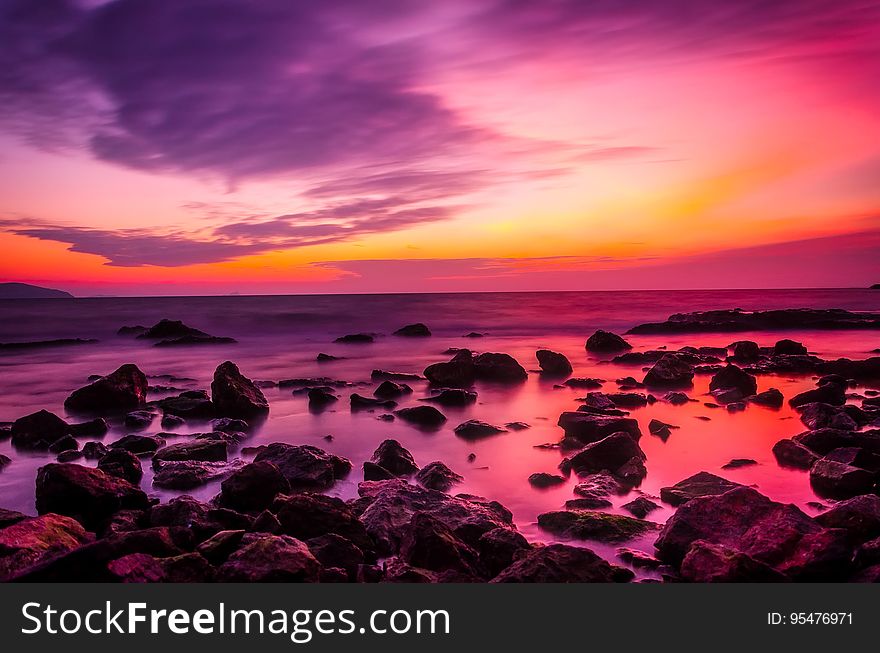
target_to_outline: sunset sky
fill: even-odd
[[[880,3],[855,0],[411,0],[0,0],[0,279],[58,287],[77,294],[177,294],[667,288],[863,286],[880,281]]]

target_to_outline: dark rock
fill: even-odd
[[[186,490],[198,487],[212,481],[225,478],[244,465],[238,460],[228,462],[211,462],[195,460],[178,460],[154,464],[155,473],[153,477],[153,485],[156,487],[179,490]]]
[[[522,555],[528,552],[531,548],[527,540],[519,533],[508,528],[496,528],[485,533],[478,539],[475,547],[478,553],[481,565],[488,571],[489,576],[493,577],[508,567]]]
[[[318,582],[321,564],[312,554],[304,542],[285,535],[247,534],[242,539],[241,548],[231,554],[218,570],[218,579],[227,582]]]
[[[454,472],[443,463],[439,461],[435,461],[430,463],[417,472],[415,476],[416,481],[426,488],[443,492],[447,492],[452,486],[461,482],[465,479],[462,476]]]
[[[415,567],[435,571],[454,571],[470,575],[479,576],[484,574],[476,552],[452,532],[446,524],[427,513],[415,513],[401,540],[400,558]]]
[[[590,444],[577,453],[563,461],[560,468],[570,469],[579,475],[605,471],[609,471],[629,483],[636,484],[647,474],[644,464],[646,457],[636,441],[629,434],[622,432],[618,432]]]
[[[74,449],[70,449],[61,452],[57,454],[56,458],[57,462],[63,463],[76,461],[83,457],[82,452]],[[1,457],[0,459],[0,470],[4,466]]]
[[[82,423],[68,425],[68,430],[71,435],[78,438],[94,437],[99,438],[103,437],[109,430],[107,423],[103,418],[99,417]]]
[[[371,373],[371,381],[417,381],[423,379],[418,374],[374,369]]]
[[[407,476],[416,473],[419,469],[414,460],[412,454],[397,441],[392,439],[387,439],[380,444],[372,455],[371,462],[381,467],[393,476]],[[366,479],[369,480],[380,480],[378,479]]]
[[[813,431],[809,431],[795,436],[791,439],[822,456],[828,454],[833,450],[844,447],[858,447],[863,448],[870,452],[880,454],[880,430],[860,431],[852,431],[827,428],[822,428]]]
[[[40,468],[37,473],[36,482],[36,509],[40,515],[52,512],[72,517],[81,522],[87,529],[94,530],[106,519],[114,513],[123,509],[145,509],[150,505],[145,493],[127,481],[107,474],[102,471],[74,464],[51,463]]]
[[[691,386],[694,374],[693,366],[683,360],[677,353],[667,353],[645,374],[643,382],[647,387],[677,388]]]
[[[398,404],[392,400],[377,399],[369,397],[365,397],[356,393],[350,394],[350,405],[352,411],[363,410],[388,409],[389,410],[395,408]]]
[[[284,494],[290,492],[290,484],[273,463],[265,461],[258,461],[246,465],[226,479],[221,484],[221,491],[217,498],[218,505],[243,512],[259,512],[269,507],[278,494]]]
[[[481,333],[477,332],[470,332],[461,337],[470,338],[481,338],[485,337],[486,334]]]
[[[141,430],[147,428],[152,422],[154,418],[154,414],[150,411],[146,410],[141,410],[137,411],[133,411],[127,414],[124,419],[124,425],[128,428],[136,430]]]
[[[842,499],[870,493],[874,490],[877,478],[875,473],[838,461],[823,458],[816,461],[810,470],[810,484],[814,491],[820,496],[828,498]]]
[[[108,453],[109,449],[101,443],[92,441],[84,444],[82,448],[82,452],[84,457],[89,460],[95,460],[99,459]]]
[[[49,451],[58,454],[78,451],[78,444],[74,436],[66,435],[52,443],[49,447]]]
[[[110,451],[99,460],[96,467],[107,474],[124,479],[135,485],[139,485],[143,475],[141,464],[138,458],[133,454],[121,449],[115,449]]]
[[[279,533],[282,527],[280,522],[274,514],[267,509],[261,512],[255,519],[250,529],[253,532],[263,532],[275,534]]]
[[[156,558],[150,555],[141,553],[133,553],[109,562],[107,568],[113,582],[132,583],[157,583],[165,580],[165,573],[161,562]]]
[[[871,494],[854,497],[839,503],[815,518],[818,523],[828,528],[840,528],[846,531],[851,541],[862,543],[880,536],[880,497]]]
[[[331,392],[322,388],[311,388],[308,392],[309,407],[313,410],[320,410],[338,401],[339,398]]]
[[[542,488],[546,488],[555,486],[566,483],[566,478],[562,476],[551,474],[544,472],[530,474],[528,481],[533,487]]]
[[[590,378],[569,378],[561,384],[564,386],[576,389],[596,389],[601,388],[604,382],[600,379]]]
[[[224,417],[211,421],[212,430],[225,433],[238,433],[247,432],[249,429],[249,425],[245,420]]]
[[[28,516],[19,512],[0,508],[0,530],[28,518]]]
[[[570,361],[562,354],[545,349],[541,349],[536,352],[536,356],[540,367],[543,373],[554,376],[567,376],[571,374],[573,370]]]
[[[349,505],[340,499],[317,494],[302,493],[286,496],[278,496],[272,508],[281,525],[281,533],[305,540],[332,533],[346,538],[366,554],[372,554],[375,547],[364,525]]]
[[[408,337],[428,337],[432,335],[428,327],[422,323],[416,323],[414,324],[407,325],[393,332],[393,335]]]
[[[739,392],[740,396],[736,400],[756,394],[757,390],[757,383],[756,378],[752,375],[733,364],[728,364],[727,366],[715,374],[712,378],[709,385],[709,389],[713,394],[719,391],[727,391],[734,390]]]
[[[655,510],[660,509],[659,505],[645,497],[639,497],[621,506],[621,508],[626,510],[639,519],[643,519],[649,514]]]
[[[784,400],[783,394],[777,388],[772,388],[757,394],[750,399],[751,402],[760,405],[777,409],[782,407]]]
[[[682,405],[687,403],[691,401],[689,397],[685,393],[681,392],[673,391],[675,392],[669,392],[664,395],[663,399],[667,402],[674,405]]]
[[[477,399],[477,394],[476,392],[455,388],[443,389],[434,395],[420,399],[420,401],[435,403],[445,406],[462,407],[475,403]]]
[[[591,539],[606,542],[618,542],[628,540],[660,527],[656,524],[626,516],[588,510],[566,510],[548,512],[538,516],[538,525],[546,531],[561,537],[580,539]]]
[[[7,456],[3,454],[0,454],[0,471],[1,471],[11,463],[11,459]]]
[[[615,433],[622,432],[626,433],[636,441],[642,436],[638,423],[635,419],[621,417],[598,415],[577,411],[562,412],[557,423],[563,430],[567,438],[572,438],[584,444],[595,442]]]
[[[588,351],[603,353],[610,353],[623,351],[631,349],[633,347],[620,336],[610,332],[602,330],[598,330],[588,338],[584,347]]]
[[[160,423],[162,429],[166,430],[170,430],[178,428],[185,424],[185,420],[181,417],[171,414],[166,414],[162,416]]]
[[[455,427],[454,432],[457,436],[467,440],[476,440],[506,432],[506,429],[478,420],[472,419],[464,422]]]
[[[842,406],[835,406],[823,403],[809,403],[800,405],[796,409],[800,416],[801,421],[811,430],[829,428],[843,430],[857,430],[858,425]]]
[[[432,406],[417,406],[400,409],[393,413],[405,421],[418,426],[426,428],[438,428],[448,420],[441,412]]]
[[[275,465],[287,480],[293,490],[325,490],[332,486],[337,480],[345,477],[351,470],[351,462],[346,459],[326,452],[316,447],[308,445],[291,445],[283,443],[272,443],[255,456],[254,462],[266,461]]]
[[[230,337],[222,337],[207,335],[189,335],[176,338],[164,339],[154,344],[155,347],[170,347],[181,346],[204,345],[213,345],[236,344],[238,341]]]
[[[247,531],[240,530],[231,530],[221,531],[213,535],[198,545],[197,552],[214,565],[219,565],[226,561],[231,554],[239,548]]]
[[[166,445],[166,440],[159,436],[154,436],[131,434],[133,435],[127,435],[110,444],[110,448],[122,450],[138,455],[148,454],[152,454]]]
[[[476,377],[476,371],[472,354],[469,350],[463,349],[457,353],[450,361],[429,365],[424,371],[424,375],[432,385],[446,387],[468,387],[472,385]]]
[[[736,458],[730,460],[727,464],[722,465],[722,469],[738,469],[744,467],[752,466],[758,464],[756,460],[745,458]]]
[[[138,336],[144,333],[148,330],[148,327],[141,325],[136,325],[132,326],[123,326],[118,329],[116,333],[121,336]]]
[[[790,439],[784,439],[777,442],[773,447],[772,451],[778,462],[781,466],[807,470],[811,468],[818,458],[816,454],[806,447]]]
[[[214,418],[217,413],[217,409],[205,390],[186,391],[175,397],[169,397],[159,400],[157,404],[166,416],[170,415],[184,419],[205,420]]]
[[[366,562],[364,552],[349,540],[335,533],[329,533],[324,535],[308,539],[306,543],[312,553],[319,562],[326,567],[342,569],[346,571],[346,578],[354,578],[358,567]]]
[[[66,409],[73,412],[96,413],[111,413],[134,410],[145,405],[148,386],[147,376],[135,365],[126,363],[107,376],[101,377],[88,385],[76,390],[65,400],[64,405]]]
[[[375,463],[366,460],[363,465],[363,477],[365,481],[374,481],[387,480],[396,478],[396,476],[383,467]]]
[[[530,429],[531,427],[528,423],[517,421],[515,422],[509,422],[505,424],[505,428],[511,431],[520,431]]]
[[[250,379],[241,374],[237,366],[229,360],[216,367],[211,387],[212,402],[216,408],[218,415],[246,420],[264,415],[269,411],[269,405],[263,394]]]
[[[608,496],[625,493],[628,488],[621,484],[620,480],[608,472],[599,472],[583,476],[573,490],[574,494],[580,497],[579,503],[572,505],[591,509],[611,506]]]
[[[176,320],[163,319],[136,337],[144,339],[159,339],[180,338],[188,336],[208,336],[205,332],[185,325],[182,321]]]
[[[768,565],[730,547],[697,539],[689,549],[681,565],[680,574],[684,580],[701,583],[722,582],[786,582],[788,578]]]
[[[502,353],[482,353],[473,358],[474,373],[477,380],[501,383],[517,383],[525,381],[528,375],[524,368],[510,355]]]
[[[11,426],[11,441],[14,448],[25,450],[46,451],[54,443],[67,435],[69,427],[65,421],[53,413],[45,410],[41,410],[18,419]]]
[[[760,346],[755,342],[745,340],[747,341],[738,341],[731,344],[730,348],[732,351],[732,359],[743,362],[755,361],[759,359],[760,355]]]
[[[777,341],[773,348],[773,353],[776,355],[808,355],[808,350],[802,343],[789,339],[784,339]]]
[[[153,467],[157,468],[160,463],[174,461],[226,462],[227,458],[227,443],[221,440],[210,440],[204,439],[170,445],[158,450],[153,457]]]
[[[372,343],[376,340],[372,334],[362,333],[355,334],[349,334],[336,338],[334,342],[344,344],[367,344]]]
[[[655,544],[660,559],[675,564],[681,564],[692,545],[699,540],[731,548],[770,566],[794,579],[802,580],[832,578],[849,567],[851,551],[842,538],[841,531],[824,528],[793,505],[774,502],[751,488],[740,487],[719,495],[695,498],[680,506],[677,512],[668,520]]]
[[[625,408],[637,408],[646,406],[648,403],[648,398],[645,394],[639,393],[613,393],[608,395],[608,397],[615,406]]]
[[[846,403],[846,389],[845,385],[833,383],[827,383],[815,389],[809,390],[794,396],[789,400],[789,404],[793,407],[798,407],[812,403],[820,403],[841,406]]]
[[[680,427],[660,421],[656,419],[652,419],[649,423],[648,427],[649,433],[658,437],[665,441],[671,436],[671,430],[680,428]]]
[[[404,395],[412,393],[412,388],[406,384],[400,384],[390,380],[386,380],[379,385],[374,392],[374,396],[384,399],[396,399]]]
[[[316,362],[330,362],[340,360],[340,358],[335,356],[324,353],[319,353],[316,357]]]
[[[654,557],[640,550],[631,548],[621,547],[616,550],[617,555],[620,559],[636,568],[656,569],[664,565],[663,563]]]
[[[32,518],[23,518],[11,523],[5,523],[0,531],[0,581],[6,580],[39,563],[79,547],[91,541],[93,537],[76,521],[68,517],[55,514],[47,514]]]
[[[633,572],[624,568],[611,565],[589,549],[559,544],[536,547],[508,567],[493,579],[491,583],[561,583],[584,582],[627,582],[633,578]]]
[[[740,309],[732,310],[715,310],[672,315],[666,322],[644,324],[631,329],[629,333],[647,334],[668,333],[697,333],[762,331],[788,329],[880,329],[880,314],[861,312],[855,312],[839,309],[783,309],[760,311],[744,311]]]
[[[741,484],[733,482],[705,471],[702,471],[681,481],[670,487],[661,488],[660,495],[663,501],[673,506],[678,506],[695,498],[719,495],[736,488],[743,487]]]

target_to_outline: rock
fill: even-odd
[[[90,437],[101,438],[108,432],[109,428],[106,422],[103,418],[98,417],[88,421],[76,424],[68,424],[68,432],[73,436],[79,438],[85,438]]]
[[[728,391],[733,390],[738,391],[740,399],[746,397],[756,394],[757,390],[757,382],[755,377],[737,366],[732,364],[728,364],[711,378],[709,389],[713,394],[719,391]]]
[[[582,507],[598,508],[610,506],[611,502],[606,499],[611,495],[622,494],[629,490],[614,476],[608,472],[599,472],[583,476],[573,490],[574,494],[584,499],[589,500],[592,505],[581,501]]]
[[[145,406],[148,383],[146,375],[134,364],[125,364],[107,376],[101,377],[88,385],[76,390],[65,400],[64,405],[67,410],[74,412],[107,414],[133,410]]]
[[[118,329],[116,333],[121,336],[138,336],[144,333],[148,330],[148,327],[141,325],[135,325],[131,326],[123,326]]]
[[[49,447],[49,451],[57,454],[74,452],[78,450],[78,444],[76,440],[73,436],[67,435],[52,443]]]
[[[577,411],[566,411],[561,414],[557,423],[563,430],[567,438],[572,438],[583,444],[595,442],[615,433],[624,432],[637,441],[642,436],[638,423],[635,419],[622,417],[598,415]]]
[[[324,353],[319,353],[316,357],[316,362],[330,362],[340,360],[340,357],[335,356]]]
[[[163,319],[136,337],[143,339],[165,339],[182,338],[188,336],[208,336],[208,334],[200,330],[185,325],[182,321],[176,320]]]
[[[149,505],[149,501],[145,493],[127,481],[107,474],[102,471],[74,464],[51,463],[38,469],[36,480],[36,509],[40,515],[52,512],[75,518],[89,530],[94,530],[106,519],[116,512],[123,509],[146,509]]]
[[[10,431],[12,444],[15,448],[28,451],[48,451],[50,446],[68,434],[68,424],[55,414],[45,410],[41,410],[18,419],[12,423]]]
[[[648,397],[642,393],[614,393],[607,395],[609,399],[616,407],[629,408],[637,408],[646,406],[648,403]]]
[[[699,540],[731,548],[768,565],[794,579],[801,580],[834,578],[849,567],[851,551],[842,538],[841,531],[825,528],[791,504],[776,503],[751,488],[740,487],[719,495],[695,498],[680,506],[677,512],[668,520],[655,544],[660,559],[675,564],[681,564],[692,545]]]
[[[349,334],[336,338],[334,342],[344,344],[367,344],[372,343],[376,340],[372,334],[362,333],[355,334]]]
[[[365,481],[370,481],[387,480],[395,478],[396,476],[386,469],[375,463],[366,460],[363,465],[363,477]]]
[[[308,539],[306,543],[310,551],[320,563],[326,567],[342,569],[346,571],[346,578],[351,579],[355,576],[358,566],[365,563],[364,552],[349,540],[335,533],[329,533],[324,535]]]
[[[185,424],[185,420],[178,416],[170,414],[164,414],[161,419],[160,424],[163,430],[170,430],[178,428]]]
[[[694,498],[719,495],[736,488],[743,487],[741,484],[733,482],[705,471],[702,471],[681,481],[670,487],[661,488],[660,492],[661,500],[673,506],[678,506]]]
[[[379,385],[374,392],[374,396],[383,399],[396,399],[404,395],[412,393],[412,389],[409,385],[403,384],[399,384],[393,381],[386,380]]]
[[[177,338],[164,339],[154,344],[155,347],[169,347],[180,346],[203,345],[213,345],[236,344],[238,341],[230,337],[222,337],[207,335],[190,335]]]
[[[303,541],[285,535],[247,534],[242,538],[242,547],[230,555],[218,570],[218,579],[227,582],[317,582],[321,566]]]
[[[403,536],[400,548],[400,558],[415,567],[435,571],[453,571],[468,575],[479,576],[485,575],[475,550],[456,536],[446,524],[427,513],[415,513]]]
[[[317,494],[304,493],[278,497],[271,508],[281,524],[281,533],[305,540],[333,533],[349,540],[367,555],[371,555],[375,546],[364,525],[350,506],[340,499]]]
[[[659,505],[645,497],[639,497],[621,506],[621,508],[626,510],[639,519],[643,519],[649,514],[655,510],[660,509]]]
[[[744,467],[757,465],[758,464],[756,460],[745,458],[733,458],[727,464],[722,465],[722,469],[738,469]]]
[[[420,399],[422,401],[436,403],[445,406],[463,407],[475,403],[477,399],[477,394],[476,392],[455,388],[443,389],[434,395]]]
[[[779,441],[774,445],[772,450],[777,461],[781,466],[809,470],[818,458],[816,454],[806,447],[790,439],[784,439]]]
[[[746,341],[738,341],[731,344],[730,347],[732,351],[732,359],[743,362],[755,361],[759,359],[760,355],[760,348],[757,342],[745,340]]]
[[[506,432],[506,429],[479,420],[473,419],[464,422],[455,427],[454,432],[457,436],[467,440],[476,440]]]
[[[240,530],[231,530],[221,531],[213,535],[198,545],[196,551],[212,564],[219,565],[226,561],[231,554],[239,548],[247,531]]]
[[[237,366],[230,361],[226,361],[216,368],[211,386],[211,393],[212,401],[219,415],[247,420],[264,415],[269,411],[269,405],[263,394],[251,380],[241,374]]]
[[[393,335],[407,337],[429,337],[432,335],[428,327],[422,323],[416,323],[414,324],[407,325],[393,332]]]
[[[872,453],[880,454],[880,431],[876,430],[866,431],[852,431],[827,428],[821,428],[794,436],[793,440],[821,456],[825,455],[838,448],[847,447],[856,447],[863,448]]]
[[[157,469],[160,463],[172,461],[188,461],[223,462],[227,461],[227,442],[220,440],[198,440],[170,445],[158,450],[153,457],[153,467]]]
[[[165,417],[172,416],[184,419],[207,420],[214,418],[217,413],[216,407],[205,391],[200,390],[194,391],[185,391],[174,397],[169,397],[162,399],[157,402]]]
[[[519,532],[506,528],[496,528],[485,533],[478,539],[475,548],[478,553],[481,565],[488,571],[489,576],[493,577],[508,567],[522,555],[528,552],[531,548],[528,542]]]
[[[714,310],[672,315],[666,322],[643,324],[631,329],[628,333],[646,334],[669,333],[691,333],[773,331],[783,329],[873,329],[880,328],[880,314],[861,312],[855,312],[839,309],[780,309],[760,311],[744,311],[740,309],[731,310]]]
[[[598,330],[586,340],[585,349],[588,351],[602,353],[613,353],[632,349],[632,346],[620,336],[608,331]]]
[[[182,555],[166,558],[161,560],[164,576],[164,582],[173,583],[206,583],[215,581],[215,570],[204,557],[197,553],[187,553]]]
[[[266,461],[275,465],[287,480],[293,491],[306,490],[324,490],[329,488],[338,480],[345,477],[351,470],[351,462],[344,458],[331,454],[311,445],[291,445],[283,443],[272,443],[255,456],[254,462]]]
[[[138,458],[133,454],[121,449],[115,449],[110,451],[99,460],[97,464],[97,468],[105,473],[128,481],[136,486],[139,485],[143,475],[141,464]]]
[[[446,387],[468,387],[472,385],[476,377],[476,371],[473,357],[470,351],[465,349],[458,352],[450,361],[429,365],[424,371],[424,375],[432,385]]]
[[[322,388],[311,388],[308,392],[309,409],[314,410],[322,410],[328,406],[338,401],[338,397],[330,391]]]
[[[179,490],[186,490],[198,487],[212,481],[225,478],[243,466],[242,461],[236,460],[229,462],[209,462],[197,460],[176,460],[154,464],[155,473],[153,477],[153,486],[158,487]]]
[[[26,569],[60,554],[70,551],[91,541],[93,537],[76,521],[68,517],[50,513],[33,518],[23,518],[11,523],[5,523],[0,531],[0,581],[5,581]]]
[[[82,448],[82,455],[88,460],[95,460],[99,459],[108,453],[109,449],[106,446],[99,442],[86,442]]]
[[[664,565],[663,563],[654,557],[640,550],[631,548],[621,547],[616,550],[616,554],[620,559],[636,568],[656,569]]]
[[[481,333],[477,332],[470,332],[461,337],[470,338],[481,338],[485,337],[486,334]]]
[[[814,491],[820,496],[828,498],[843,499],[870,493],[874,490],[877,478],[875,473],[841,462],[834,461],[827,458],[821,458],[814,463],[810,470],[810,484]]]
[[[646,457],[636,441],[628,433],[617,432],[593,443],[589,444],[583,449],[569,458],[564,460],[560,467],[569,468],[579,475],[605,471],[621,476],[621,471],[628,466],[634,458],[636,463],[642,463],[641,470],[636,470],[634,474],[627,473],[628,481],[638,481],[646,475],[643,464]]]
[[[217,498],[217,505],[248,513],[253,512],[259,512],[269,507],[277,495],[289,493],[290,489],[290,484],[273,463],[265,461],[258,461],[246,465],[239,470],[235,472],[221,483],[221,491]]]
[[[671,436],[671,430],[680,428],[680,427],[666,423],[656,419],[652,419],[649,423],[648,427],[649,433],[658,437],[665,441]]]
[[[729,547],[697,539],[690,548],[681,565],[680,574],[684,580],[701,583],[722,582],[786,582],[788,578],[768,565]]]
[[[815,389],[809,390],[794,396],[789,400],[789,404],[793,407],[798,407],[813,403],[819,403],[840,406],[844,405],[846,401],[846,386],[842,384],[831,383],[827,383]]]
[[[868,494],[854,497],[839,503],[815,518],[818,523],[828,528],[840,528],[846,531],[851,541],[859,543],[863,543],[880,536],[880,497],[873,494]]]
[[[393,412],[394,414],[405,421],[420,427],[429,428],[438,428],[448,420],[441,412],[432,406],[417,406],[400,409]]]
[[[398,441],[391,439],[386,439],[377,448],[374,452],[371,458],[371,462],[379,466],[393,476],[408,476],[418,472],[419,468],[416,464],[411,453],[401,445]]]
[[[28,516],[19,512],[0,508],[0,530],[28,518]]]
[[[153,436],[132,434],[123,437],[110,444],[110,449],[124,450],[133,454],[138,455],[152,454],[166,445],[166,440],[159,436]]]
[[[364,505],[360,518],[382,554],[394,553],[398,548],[400,541],[415,512],[427,512],[441,521],[462,540],[474,547],[483,534],[496,528],[513,529],[512,516],[501,504],[471,497],[452,497],[445,493],[409,484],[399,479],[385,481],[365,482],[359,485],[360,500]]]
[[[545,513],[538,516],[538,525],[546,531],[558,536],[579,539],[590,539],[606,542],[618,542],[628,540],[654,529],[660,529],[657,524],[626,516],[588,510],[566,510]]]
[[[532,474],[528,477],[528,481],[533,487],[540,488],[547,488],[566,483],[566,478],[562,476],[541,472]]]
[[[280,522],[274,514],[267,509],[261,512],[255,519],[250,530],[253,532],[265,532],[275,534],[279,533],[281,530],[281,526]]]
[[[377,399],[369,397],[365,397],[356,393],[350,394],[350,405],[352,411],[364,410],[387,409],[394,409],[398,403],[392,400]]]
[[[423,380],[421,376],[413,373],[392,371],[374,369],[371,373],[371,381],[416,381]]]
[[[443,492],[447,492],[452,486],[461,482],[465,479],[462,476],[454,472],[443,463],[439,461],[435,461],[430,463],[417,472],[415,476],[416,481],[426,488]]]
[[[600,379],[592,378],[569,378],[561,384],[564,386],[577,389],[596,389],[601,388],[604,382]]]
[[[669,392],[664,395],[663,399],[667,402],[674,405],[682,405],[687,403],[691,400],[685,393],[681,392],[673,391],[675,392]]]
[[[501,383],[517,383],[525,381],[528,375],[524,368],[510,355],[502,353],[482,353],[473,358],[474,373],[477,380]]]
[[[655,363],[645,375],[643,382],[647,387],[654,387],[675,388],[691,386],[694,374],[693,367],[675,353],[668,353]]]
[[[0,454],[0,471],[1,471],[11,463],[11,459],[7,456],[3,454]]]
[[[529,429],[532,427],[527,423],[519,421],[505,423],[505,428],[511,431],[520,431]]]
[[[802,343],[789,339],[782,339],[777,341],[773,348],[773,353],[776,355],[808,355],[808,350]]]
[[[552,376],[569,376],[573,371],[571,364],[567,358],[562,354],[545,349],[541,349],[536,352],[536,356],[540,367],[543,373]]]
[[[569,546],[562,544],[554,544],[547,546],[540,546],[533,549],[492,579],[491,583],[564,583],[627,582],[633,578],[633,572],[624,568],[611,565],[589,549]]]
[[[777,409],[782,407],[784,400],[783,394],[777,388],[772,388],[757,394],[750,399],[751,402],[760,405]]]
[[[213,431],[231,434],[234,433],[243,433],[249,431],[249,424],[244,420],[225,417],[212,420],[211,425]]]
[[[157,583],[165,580],[164,568],[159,560],[151,555],[140,553],[133,553],[111,561],[107,564],[108,570],[114,582],[131,583]]]
[[[829,428],[843,430],[856,430],[858,425],[842,406],[835,406],[823,403],[810,403],[800,405],[796,409],[800,415],[801,421],[811,430]]]

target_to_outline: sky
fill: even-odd
[[[864,287],[880,279],[880,3],[857,0],[391,0],[0,0],[0,279],[62,288],[77,295],[138,295],[799,287]]]

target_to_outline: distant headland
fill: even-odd
[[[0,299],[40,299],[63,298],[74,298],[71,294],[61,290],[46,288],[29,284],[13,282],[7,283],[0,283]]]

